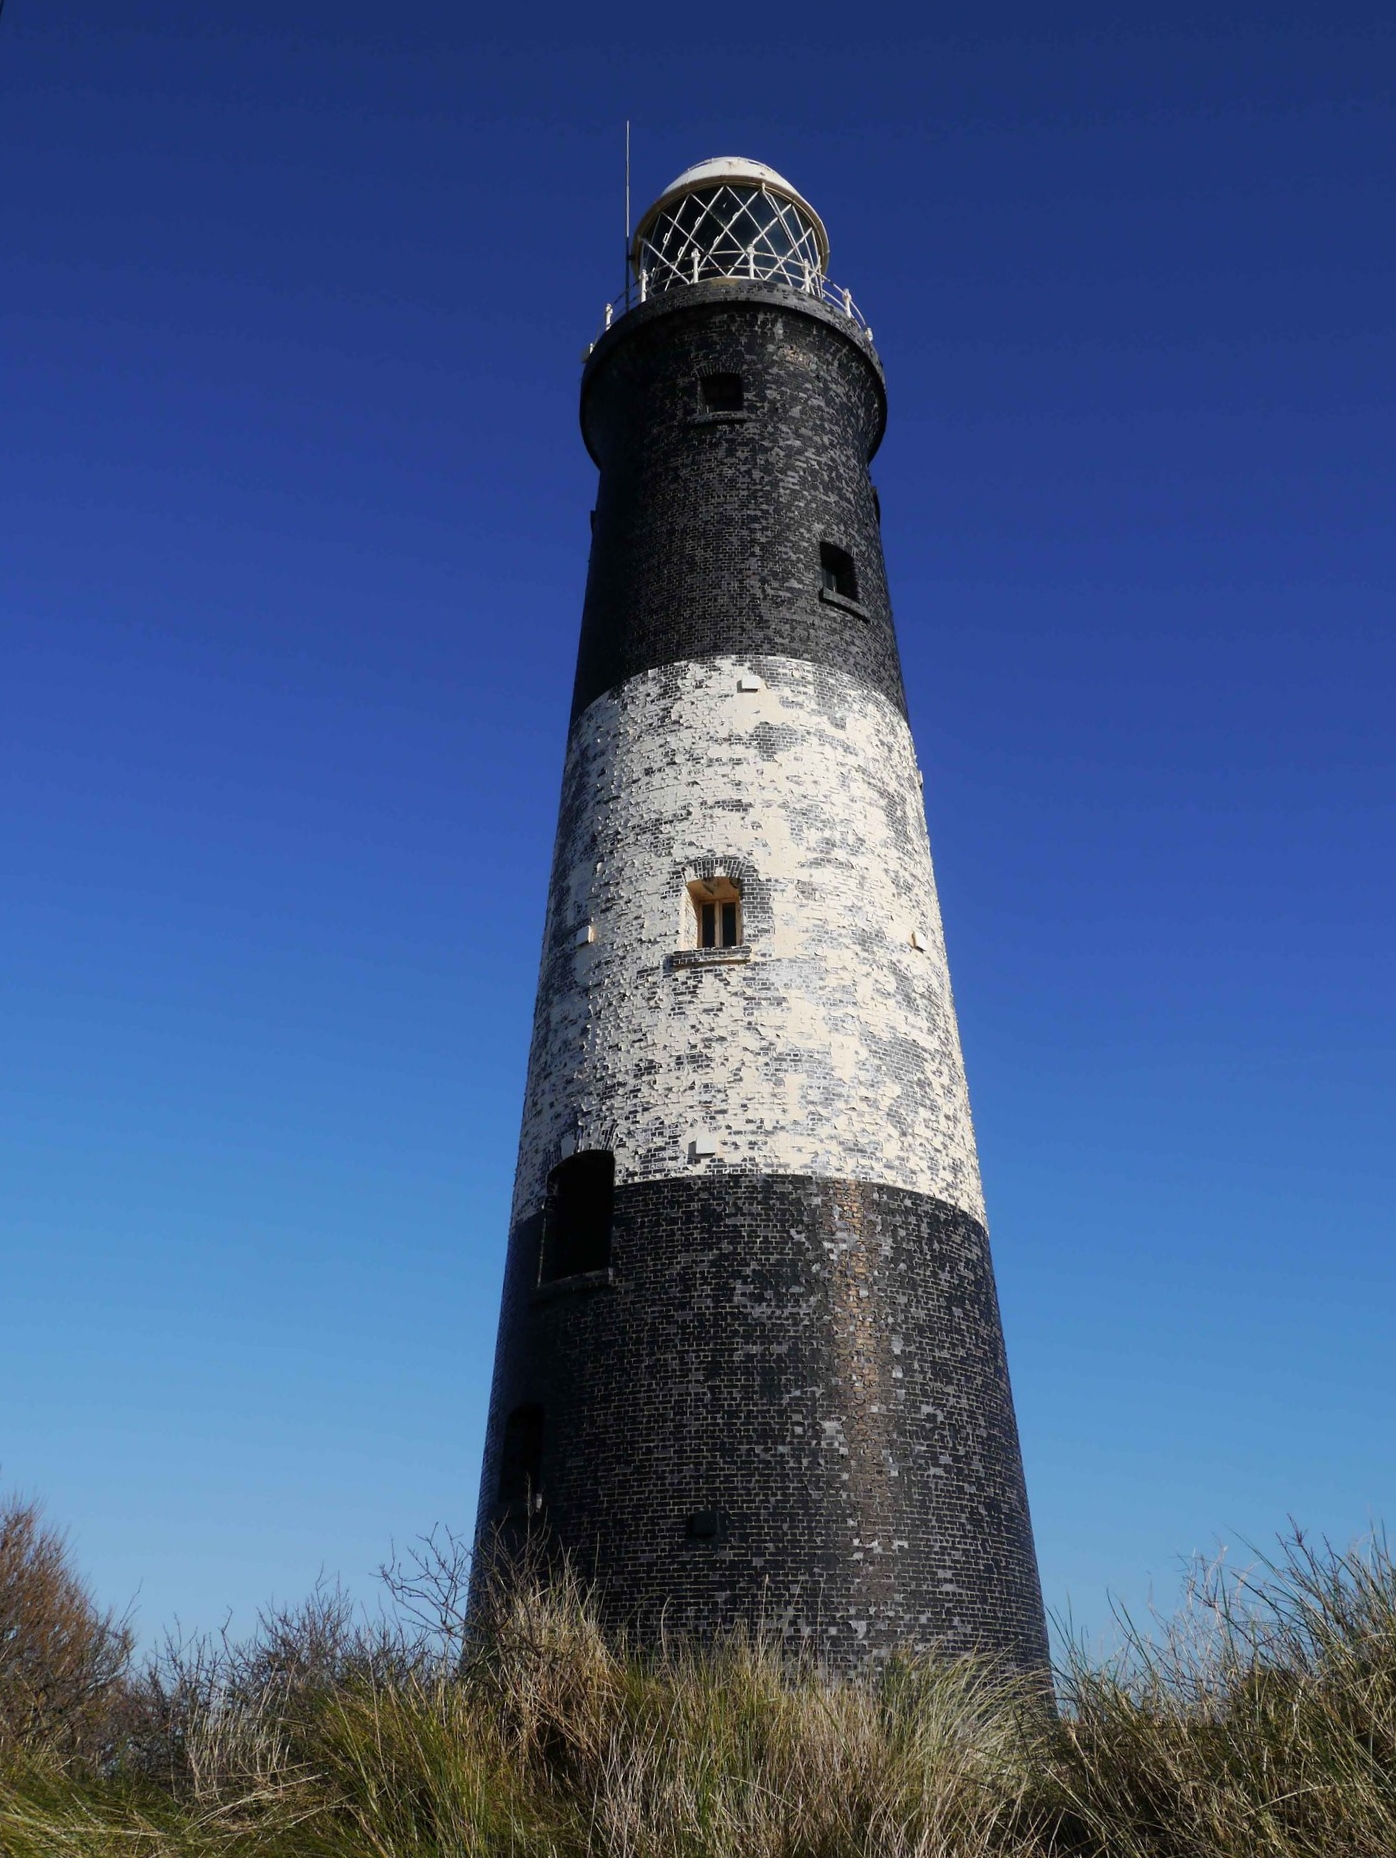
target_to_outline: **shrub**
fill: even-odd
[[[127,1621],[100,1607],[72,1566],[64,1536],[44,1523],[38,1505],[13,1497],[0,1499],[0,1755],[48,1753],[97,1767],[113,1758],[126,1698],[125,1687],[133,1639]]]

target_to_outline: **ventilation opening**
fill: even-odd
[[[855,602],[858,598],[853,559],[848,552],[831,543],[821,542],[820,547],[821,580],[824,590]]]
[[[540,1406],[530,1405],[514,1409],[506,1419],[500,1462],[497,1496],[502,1506],[524,1505],[530,1510],[541,1507],[541,1469],[544,1429],[544,1413]]]
[[[727,878],[694,881],[689,887],[695,922],[695,945],[702,949],[727,948],[739,946],[742,940],[742,922],[740,894],[735,884]]]
[[[735,373],[720,372],[701,377],[700,384],[702,403],[705,410],[716,412],[732,412],[744,410],[744,391],[742,377]]]
[[[610,1151],[581,1151],[559,1164],[548,1176],[543,1235],[541,1281],[547,1282],[609,1268],[614,1198],[614,1154]]]

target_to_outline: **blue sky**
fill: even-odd
[[[663,8],[484,10],[253,0],[224,15],[163,0],[8,0],[0,49],[0,1483],[43,1494],[106,1599],[136,1599],[142,1629],[213,1625],[336,1573],[363,1590],[393,1541],[472,1519],[524,1063],[595,479],[575,429],[579,355],[621,277],[621,123],[632,117],[640,203],[695,158],[740,151],[780,167],[816,202],[889,371],[892,423],[875,471],[983,1159],[1005,1320],[1048,1605],[1098,1629],[1108,1596],[1172,1598],[1180,1555],[1302,1524],[1344,1542],[1391,1514],[1393,909],[1393,179],[1396,28],[1377,9],[777,8],[727,19]]]

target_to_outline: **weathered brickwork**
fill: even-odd
[[[533,1539],[598,1581],[609,1618],[651,1632],[765,1619],[849,1665],[899,1646],[987,1649],[1027,1668],[1046,1661],[1045,1631],[948,968],[868,470],[886,419],[881,364],[852,321],[781,285],[731,282],[678,287],[624,316],[593,350],[583,377],[582,430],[601,475],[533,1036],[479,1514],[481,1549]],[[728,381],[705,399],[703,379],[740,376],[740,409]]]
[[[535,1403],[546,1415],[534,1529],[600,1581],[609,1618],[653,1629],[663,1608],[671,1628],[708,1631],[734,1619],[762,1617],[797,1637],[815,1635],[836,1663],[901,1646],[983,1647],[1027,1667],[1045,1663],[1042,1612],[993,1280],[983,1226],[955,1207],[899,1188],[794,1175],[641,1182],[618,1191],[610,1284],[560,1295],[537,1294],[538,1219],[523,1220],[513,1231],[484,1487],[495,1490],[502,1415]],[[692,1540],[690,1518],[719,1517],[718,1539]],[[486,1527],[500,1515],[487,1501],[481,1512]]]
[[[625,318],[592,354],[583,382],[583,431],[601,470],[574,698],[574,718],[604,690],[646,668],[682,659],[753,652],[799,657],[853,673],[904,708],[902,681],[886,583],[876,503],[867,465],[882,435],[885,411],[880,365],[852,325],[789,291],[759,286],[712,285],[671,293]],[[843,547],[855,562],[859,612],[820,601],[820,541]],[[712,371],[741,374],[746,405],[739,416],[701,413],[700,380]]]
[[[547,1173],[569,1147],[615,1149],[618,1181],[734,1171],[803,1173],[886,1182],[936,1196],[982,1220],[984,1208],[915,755],[906,721],[891,700],[845,671],[792,658],[756,656],[670,663],[635,677],[591,703],[570,732],[514,1204],[516,1220],[541,1205]],[[696,940],[688,882],[721,873],[741,888],[747,962],[683,968],[673,956]],[[695,1132],[714,1138],[713,1156],[690,1159]]]

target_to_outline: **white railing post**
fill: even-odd
[[[605,312],[604,325],[607,330],[611,327],[613,316],[613,304],[608,302],[605,307]]]

